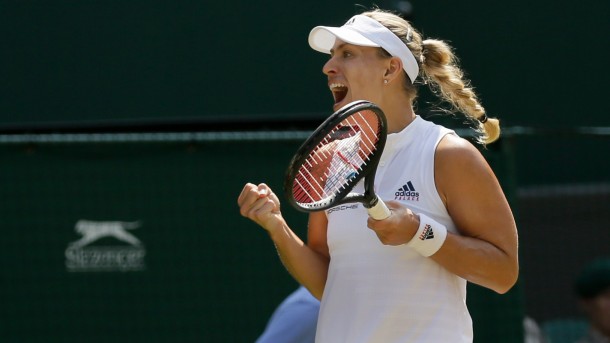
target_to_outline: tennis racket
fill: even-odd
[[[385,116],[381,109],[371,102],[361,100],[347,104],[327,118],[298,149],[287,168],[284,186],[284,192],[291,205],[300,211],[309,212],[324,210],[345,203],[359,202],[363,204],[372,218],[379,220],[389,217],[391,213],[384,202],[379,199],[374,190],[374,183],[377,166],[385,145],[387,133],[387,124]],[[364,193],[357,193],[352,190],[364,177]]]

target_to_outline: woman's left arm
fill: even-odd
[[[453,135],[446,135],[439,144],[435,156],[435,180],[437,189],[450,215],[461,235],[448,234],[443,245],[431,258],[451,272],[469,281],[491,289],[499,293],[505,293],[515,284],[518,277],[518,236],[515,222],[507,200],[494,173],[480,152],[466,140]]]
[[[448,233],[442,245],[429,257],[449,271],[469,281],[504,294],[515,284],[518,277],[518,238],[516,226],[510,207],[496,177],[480,152],[466,140],[453,135],[447,135],[442,139],[437,148],[435,156],[435,181],[437,190],[460,234]],[[420,216],[397,201],[387,201],[387,205],[392,211],[392,215],[386,219],[379,221],[369,218],[367,224],[376,234],[382,243],[388,245],[402,245],[413,241],[420,224]]]

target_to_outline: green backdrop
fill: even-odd
[[[307,34],[315,25],[340,25],[354,14],[373,4],[393,10],[400,1],[388,0],[355,2],[351,0],[270,1],[263,3],[239,0],[235,1],[83,0],[79,1],[5,0],[0,3],[0,27],[3,51],[0,57],[0,125],[46,123],[194,118],[225,121],[228,117],[265,118],[292,116],[324,116],[331,107],[332,98],[321,70],[326,56],[309,49]],[[610,48],[606,45],[610,2],[594,0],[552,0],[497,2],[484,1],[411,0],[413,24],[428,37],[445,39],[451,43],[490,114],[501,118],[506,126],[610,126],[610,120],[602,109],[609,70],[599,66],[610,58]]]
[[[253,341],[277,303],[297,286],[284,272],[266,235],[238,216],[235,199],[244,181],[266,181],[276,188],[297,141],[189,140],[132,138],[107,139],[91,136],[34,137],[35,143],[0,143],[1,214],[0,340],[9,342],[76,341],[98,342]],[[1,58],[0,62],[0,130],[26,132],[39,128],[92,127],[109,123],[130,124],[201,121],[231,123],[244,130],[243,121],[261,120],[261,127],[272,121],[299,119],[315,120],[327,116],[331,100],[321,68],[327,56],[311,51],[305,40],[313,25],[339,25],[362,8],[347,0],[270,3],[136,0],[26,1],[0,1]],[[413,0],[412,22],[428,37],[450,40],[490,115],[500,117],[507,137],[486,153],[512,202],[516,187],[568,183],[608,183],[608,161],[606,144],[595,135],[569,134],[574,126],[610,126],[604,104],[608,68],[598,68],[609,56],[606,34],[610,2],[556,0],[493,2],[478,0],[468,2]],[[579,250],[576,258],[560,249],[565,233],[541,250],[533,234],[549,239],[543,227],[535,224],[522,226],[522,271],[528,272],[530,288],[528,308],[542,319],[565,313],[546,304],[560,298],[565,303],[569,275],[552,274],[554,294],[538,276],[558,265],[558,256],[572,261],[586,258],[591,253]],[[522,282],[506,296],[498,296],[474,286],[468,289],[477,342],[519,342],[522,310]],[[107,234],[78,250],[68,248],[84,236],[75,230],[80,219],[92,221],[87,226],[137,239],[139,246]],[[517,126],[569,129],[519,137]],[[541,216],[533,199],[528,214],[545,221],[557,216],[556,207]],[[295,228],[304,226],[304,215],[285,209]],[[429,112],[430,95],[423,91],[418,108],[420,114]],[[71,271],[66,264],[77,260],[81,269],[100,268],[106,271]],[[394,8],[398,1],[375,1],[381,8]]]

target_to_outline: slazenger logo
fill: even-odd
[[[146,253],[145,249],[141,241],[131,233],[126,230],[135,230],[140,227],[140,222],[105,221],[78,220],[75,226],[75,231],[81,235],[81,238],[69,244],[65,252],[66,260],[66,266],[69,271],[132,271],[145,269],[144,258]],[[95,241],[109,237],[123,243],[114,245],[92,245]]]

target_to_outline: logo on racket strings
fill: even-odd
[[[348,180],[350,180],[355,177],[356,177],[357,173],[358,172],[354,171],[350,173],[345,177]]]

